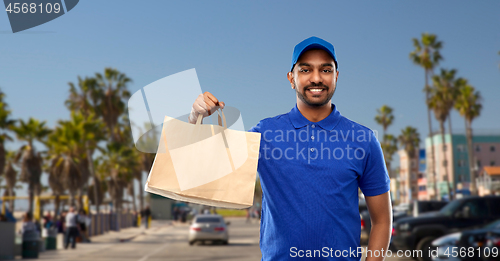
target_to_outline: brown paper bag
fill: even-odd
[[[223,125],[219,114],[219,125],[213,125],[201,124],[202,117],[199,117],[196,124],[191,124],[166,116],[164,120],[160,142],[156,156],[145,186],[145,191],[160,195],[177,200],[190,202],[212,206],[241,209],[249,207],[253,205],[254,192],[261,134],[228,129],[224,114],[221,109]]]

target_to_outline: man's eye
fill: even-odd
[[[308,72],[310,70],[306,69],[300,69],[301,72]]]
[[[329,69],[324,69],[323,71],[329,73],[333,71]]]

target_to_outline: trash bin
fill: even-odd
[[[16,223],[12,222],[0,222],[0,260],[8,260],[15,259],[15,241],[16,237],[15,232],[15,227]]]
[[[56,250],[57,248],[57,232],[58,232],[56,227],[53,227],[49,228],[44,228],[42,231],[42,238],[44,238],[45,248],[45,250]]]
[[[34,230],[28,230],[30,231],[25,231],[23,234],[22,253],[22,257],[25,258],[38,258],[39,250],[39,235],[38,231]]]

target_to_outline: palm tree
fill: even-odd
[[[454,186],[452,188],[448,171],[448,162],[446,154],[445,133],[445,122],[448,118],[453,107],[457,93],[455,83],[455,79],[456,69],[449,70],[441,69],[440,75],[434,75],[432,78],[434,87],[431,91],[431,95],[428,101],[428,108],[434,111],[435,116],[439,123],[442,142],[442,165],[444,169],[444,177],[447,183],[448,189],[448,196],[449,200],[452,200],[452,194],[455,195]],[[457,184],[455,180],[453,184]]]
[[[64,194],[65,190],[65,185],[63,181],[64,161],[64,157],[54,157],[50,160],[50,164],[48,167],[49,178],[48,179],[49,185],[52,191],[52,193],[55,197],[55,214],[58,215],[60,208],[60,196]]]
[[[393,155],[397,152],[398,147],[397,146],[397,139],[394,135],[390,134],[386,134],[384,137],[384,141],[381,144],[382,149],[384,154],[385,162],[388,171],[392,179],[391,173],[392,175],[391,168],[391,163],[393,159]]]
[[[468,151],[468,157],[470,172],[471,187],[470,189],[472,195],[477,195],[476,180],[476,174],[474,168],[474,160],[472,138],[472,121],[480,115],[482,108],[482,103],[481,105],[482,98],[478,90],[477,92],[474,87],[468,84],[467,80],[463,79],[457,82],[458,88],[458,95],[454,107],[465,120],[466,136]]]
[[[99,203],[100,205],[102,201],[103,203],[105,193],[108,191],[107,182],[103,181],[103,177],[99,177],[96,172],[96,176],[92,183],[89,187],[89,190],[87,191],[87,195],[91,204],[95,205],[99,208]],[[95,192],[97,189],[97,199]]]
[[[20,188],[22,187],[16,185],[18,180],[17,177],[18,171],[15,170],[12,163],[14,160],[16,152],[12,151],[8,151],[6,154],[6,164],[3,171],[5,177],[6,183],[6,189],[5,196],[7,196],[11,197],[15,196],[15,190],[16,188]],[[9,204],[10,212],[13,213],[14,209],[15,200],[10,199]]]
[[[144,203],[142,179],[143,172],[150,173],[155,157],[156,153],[152,153],[142,152],[137,150],[139,155],[139,160],[141,167],[141,173],[137,172],[136,178],[139,183],[139,201],[140,207],[141,211],[144,207]],[[141,132],[141,137],[140,141],[143,145],[138,146],[143,146],[147,148],[153,148],[158,146],[159,140],[155,129],[152,130],[145,133]],[[147,130],[149,126],[145,126]]]
[[[77,85],[71,82],[67,83],[70,87],[70,93],[69,97],[65,102],[66,107],[71,111],[79,111],[85,116],[89,116],[90,113],[95,112],[95,108],[98,102],[97,91],[98,91],[97,80],[94,78],[90,78],[86,77],[85,80],[78,76],[78,81]]]
[[[422,33],[420,41],[416,38],[412,39],[415,50],[411,52],[409,56],[413,63],[420,66],[424,68],[425,78],[425,84],[424,91],[426,94],[426,102],[427,104],[430,98],[430,94],[429,77],[433,75],[433,70],[439,63],[443,59],[439,51],[442,47],[442,42],[438,41],[436,35],[427,33]],[[430,142],[431,152],[431,156],[432,162],[427,162],[430,167],[431,173],[434,180],[434,194],[437,198],[437,179],[435,169],[435,155],[433,143],[431,113],[429,108],[427,108],[427,112],[429,131]]]
[[[406,166],[408,170],[407,181],[406,181],[409,185],[409,181],[411,177],[411,162],[415,159],[417,155],[417,151],[419,147],[420,139],[420,135],[415,127],[407,126],[406,128],[401,131],[401,133],[398,138],[400,144],[403,148],[408,156],[408,165]]]
[[[383,105],[380,109],[377,109],[377,113],[378,113],[375,117],[375,121],[380,125],[383,127],[383,142],[382,140],[381,145],[383,152],[386,165],[386,166],[390,174],[390,162],[388,159],[388,150],[391,150],[392,154],[392,148],[394,148],[390,145],[393,143],[387,141],[387,137],[386,132],[388,128],[392,124],[394,120],[393,109],[387,105]],[[390,155],[390,156],[392,160],[392,155]]]
[[[20,175],[21,177],[21,181],[28,183],[29,197],[29,212],[32,213],[33,209],[33,200],[35,194],[39,195],[41,192],[41,185],[40,180],[42,172],[43,159],[40,152],[37,152],[34,146],[34,142],[37,141],[44,143],[45,139],[52,131],[45,127],[45,121],[41,122],[31,117],[27,122],[19,119],[19,126],[16,125],[11,128],[16,134],[18,140],[28,142],[20,148],[15,158],[15,162],[20,165],[21,171]]]
[[[87,183],[90,176],[92,164],[89,164],[88,150],[95,150],[99,141],[105,139],[101,131],[104,126],[100,120],[97,120],[92,112],[86,116],[79,112],[72,112],[70,120],[64,121],[59,121],[54,133],[50,136],[49,141],[47,146],[51,149],[51,155],[55,165],[53,171],[56,173],[63,171],[61,175],[65,181],[64,183],[70,191],[71,197],[70,204],[74,204],[74,192],[78,192],[78,205],[82,207],[82,197],[86,192],[88,185]],[[69,172],[74,173],[72,176]]]
[[[113,68],[105,68],[104,74],[96,73],[96,78],[98,89],[94,92],[92,94],[93,99],[97,101],[96,108],[97,114],[101,116],[107,127],[110,137],[113,142],[120,141],[119,138],[116,127],[120,116],[125,112],[126,106],[126,99],[130,98],[131,94],[127,89],[127,86],[132,80],[124,74]]]
[[[134,157],[134,148],[117,142],[112,142],[107,144],[106,148],[100,157],[98,157],[99,163],[98,169],[101,174],[105,173],[109,173],[108,185],[110,196],[113,198],[115,209],[118,213],[121,209],[123,196],[123,191],[128,185],[128,183],[132,182],[134,172],[138,167],[138,163]]]
[[[104,128],[102,122],[97,119],[96,110],[99,100],[99,90],[96,78],[90,78],[86,77],[83,81],[81,77],[78,77],[78,89],[74,84],[70,82],[70,97],[65,101],[65,105],[73,112],[80,112],[82,116],[78,116],[77,122],[81,127],[84,132],[82,135],[83,140],[81,144],[85,147],[85,160],[80,161],[80,168],[83,173],[88,174],[92,177],[93,181],[98,186],[93,186],[93,190],[97,213],[100,213],[100,199],[103,198],[99,196],[99,181],[95,172],[93,157],[94,152],[97,147],[97,144],[105,138],[104,134],[100,131]]]
[[[383,137],[385,137],[387,129],[392,124],[394,120],[393,109],[387,105],[383,105],[380,109],[377,109],[377,113],[378,113],[375,118],[376,122],[383,127]]]
[[[81,133],[68,121],[64,121],[60,120],[53,132],[48,138],[46,145],[49,151],[49,158],[47,159],[50,163],[48,168],[49,176],[49,184],[55,189],[54,194],[58,195],[61,191],[68,190],[69,192],[69,205],[75,205],[75,197],[78,190],[81,189],[82,183],[82,173],[78,167],[82,154],[80,141]],[[59,188],[60,184],[63,188]],[[77,207],[81,207],[80,203]]]
[[[13,140],[7,133],[14,125],[16,121],[11,119],[10,118],[11,111],[8,108],[8,104],[4,101],[5,95],[0,89],[0,171],[4,170],[6,162],[6,158],[5,143],[6,140]],[[3,173],[0,173],[0,177],[1,175]]]

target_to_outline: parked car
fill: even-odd
[[[440,210],[443,207],[447,204],[447,202],[433,201],[415,201],[410,204],[401,204],[393,208],[393,223],[402,218],[410,216],[417,216],[422,214]],[[370,232],[371,228],[371,221],[370,216],[368,210],[363,210],[365,211],[360,212],[361,218],[361,242],[366,243],[369,237]]]
[[[415,217],[408,217],[400,219],[394,223],[393,245],[400,250],[421,250],[423,255],[417,258],[421,261],[426,260],[431,260],[428,249],[432,247],[432,242],[439,237],[466,229],[478,228],[500,218],[500,196],[495,196],[479,197],[475,196],[458,199],[450,202],[438,212],[429,213]]]
[[[500,260],[500,229],[494,229],[496,230],[489,231],[486,236],[486,240],[484,248],[483,261],[487,261]],[[490,254],[490,256],[486,257],[485,253],[486,254]]]
[[[465,230],[461,232],[457,232],[443,236],[433,241],[432,245],[438,248],[438,257],[432,257],[432,261],[440,261],[445,260],[449,261],[472,260],[488,260],[483,258],[485,253],[489,256],[494,254],[493,258],[498,254],[491,253],[492,249],[485,250],[486,245],[489,233],[491,232],[500,231],[500,219],[497,220],[478,229]],[[469,250],[470,247],[474,248],[471,253],[467,251],[462,253],[462,258],[460,255],[460,249]],[[495,246],[493,240],[491,246]],[[497,259],[500,259],[499,255]]]
[[[212,243],[219,242],[223,244],[228,244],[229,237],[227,227],[231,222],[225,222],[222,216],[218,215],[208,214],[202,214],[194,217],[189,229],[189,244],[192,245],[196,242],[200,240],[203,244],[207,241],[211,241]]]

